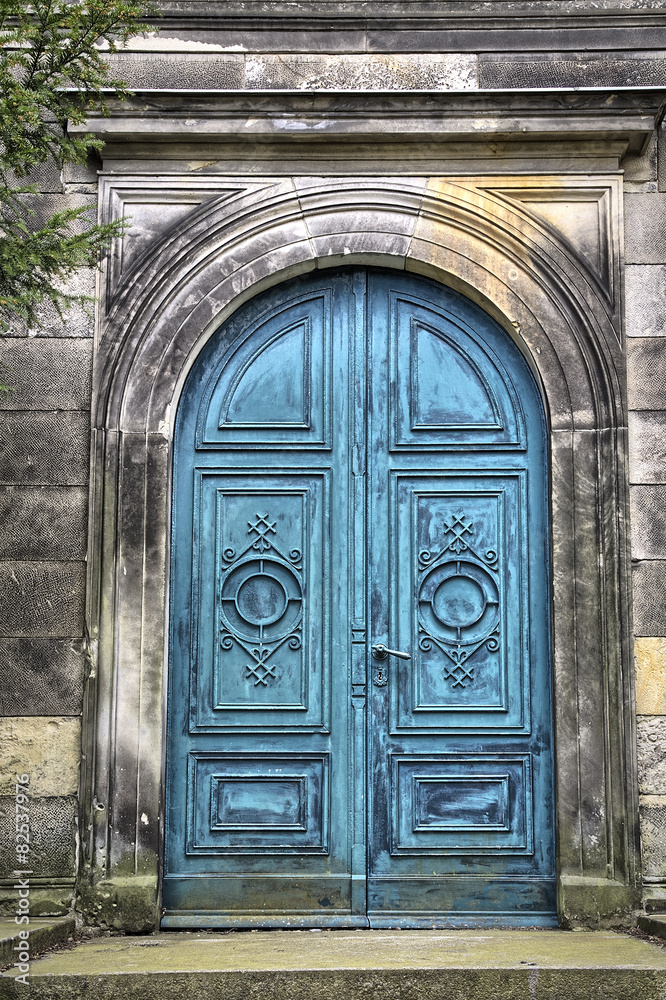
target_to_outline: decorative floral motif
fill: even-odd
[[[222,578],[220,593],[221,623],[221,649],[227,651],[237,646],[244,650],[254,662],[245,665],[246,679],[256,687],[277,679],[276,664],[268,661],[285,643],[292,651],[301,648],[302,610],[302,551],[296,548],[283,552],[271,535],[277,535],[277,521],[271,521],[268,513],[256,514],[254,521],[248,521],[248,535],[254,536],[237,556],[233,547],[223,548],[223,561],[228,564]]]
[[[491,548],[483,553],[478,552],[470,545],[470,539],[465,538],[466,534],[472,535],[474,524],[462,512],[451,517],[450,521],[444,520],[444,535],[452,534],[451,538],[447,539],[445,544],[439,551],[434,553],[427,549],[419,551],[419,563],[421,569],[434,565],[446,552],[451,551],[459,555],[468,551],[484,564],[496,569],[497,561],[497,552]]]
[[[474,523],[461,511],[444,521],[445,544],[436,552],[426,549],[419,551],[418,559],[420,574],[418,609],[419,648],[428,653],[436,646],[444,655],[443,676],[452,686],[464,688],[474,681],[474,665],[467,662],[482,645],[492,653],[499,649],[500,622],[497,571],[498,556],[495,550],[478,551],[472,544]]]

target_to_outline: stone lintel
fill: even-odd
[[[71,132],[96,134],[108,142],[139,143],[254,142],[258,141],[309,142],[351,141],[383,144],[396,138],[403,142],[505,142],[520,136],[521,144],[535,142],[618,143],[618,154],[641,151],[652,133],[666,95],[666,90],[626,89],[530,92],[383,90],[364,88],[359,92],[332,90],[315,93],[269,90],[170,91],[166,90],[137,91],[131,100],[111,103],[110,117],[91,117],[86,124],[71,127]]]

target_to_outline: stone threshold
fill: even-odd
[[[31,962],[28,994],[12,972],[0,978],[0,999],[30,996],[31,1000],[61,1000],[84,996],[89,1000],[176,1000],[260,1000],[405,1000],[504,1000],[588,1000],[596,996],[609,1000],[662,1000],[666,993],[666,951],[654,943],[621,933],[546,930],[300,931],[162,932],[149,937],[106,937],[84,941],[70,950],[50,954]]]

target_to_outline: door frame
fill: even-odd
[[[626,387],[619,277],[621,243],[620,176],[611,174],[591,177],[452,177],[206,178],[216,195],[186,215],[125,273],[117,253],[107,262],[96,347],[92,425],[89,561],[87,622],[91,663],[84,706],[80,904],[88,919],[135,931],[152,929],[158,923],[163,791],[172,436],[173,417],[185,376],[206,339],[242,302],[267,287],[317,267],[368,264],[413,271],[455,288],[484,308],[516,342],[538,380],[549,424],[552,609],[558,913],[562,927],[626,921],[638,902],[637,802],[629,576]],[[530,192],[547,189],[566,199],[596,201],[607,244],[601,264],[593,266],[567,238],[530,210]],[[104,204],[117,204],[127,179],[102,177]],[[156,202],[174,183],[174,176],[152,182]]]

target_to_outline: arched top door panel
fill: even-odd
[[[391,333],[392,391],[392,445],[400,449],[492,446],[525,448],[524,418],[516,388],[500,357],[504,345],[498,342],[498,328],[483,312],[449,289],[441,297],[439,307],[416,296],[391,290],[387,300]]]
[[[272,445],[314,448],[330,447],[330,408],[331,289],[322,287],[311,292],[291,297],[276,309],[267,310],[249,306],[227,324],[225,340],[226,352],[220,343],[219,362],[209,374],[197,421],[197,446],[202,448],[224,446],[267,447]]]
[[[399,281],[380,305],[389,311],[385,318],[391,337],[391,443],[394,448],[437,450],[473,447],[525,448],[525,422],[518,391],[500,356],[506,352],[505,336],[482,310],[454,291],[439,287],[436,303],[406,292]],[[214,336],[211,356],[197,421],[197,448],[262,448],[288,445],[298,448],[330,448],[331,392],[331,314],[337,287],[323,274],[312,291],[294,296],[269,309],[250,302]]]

